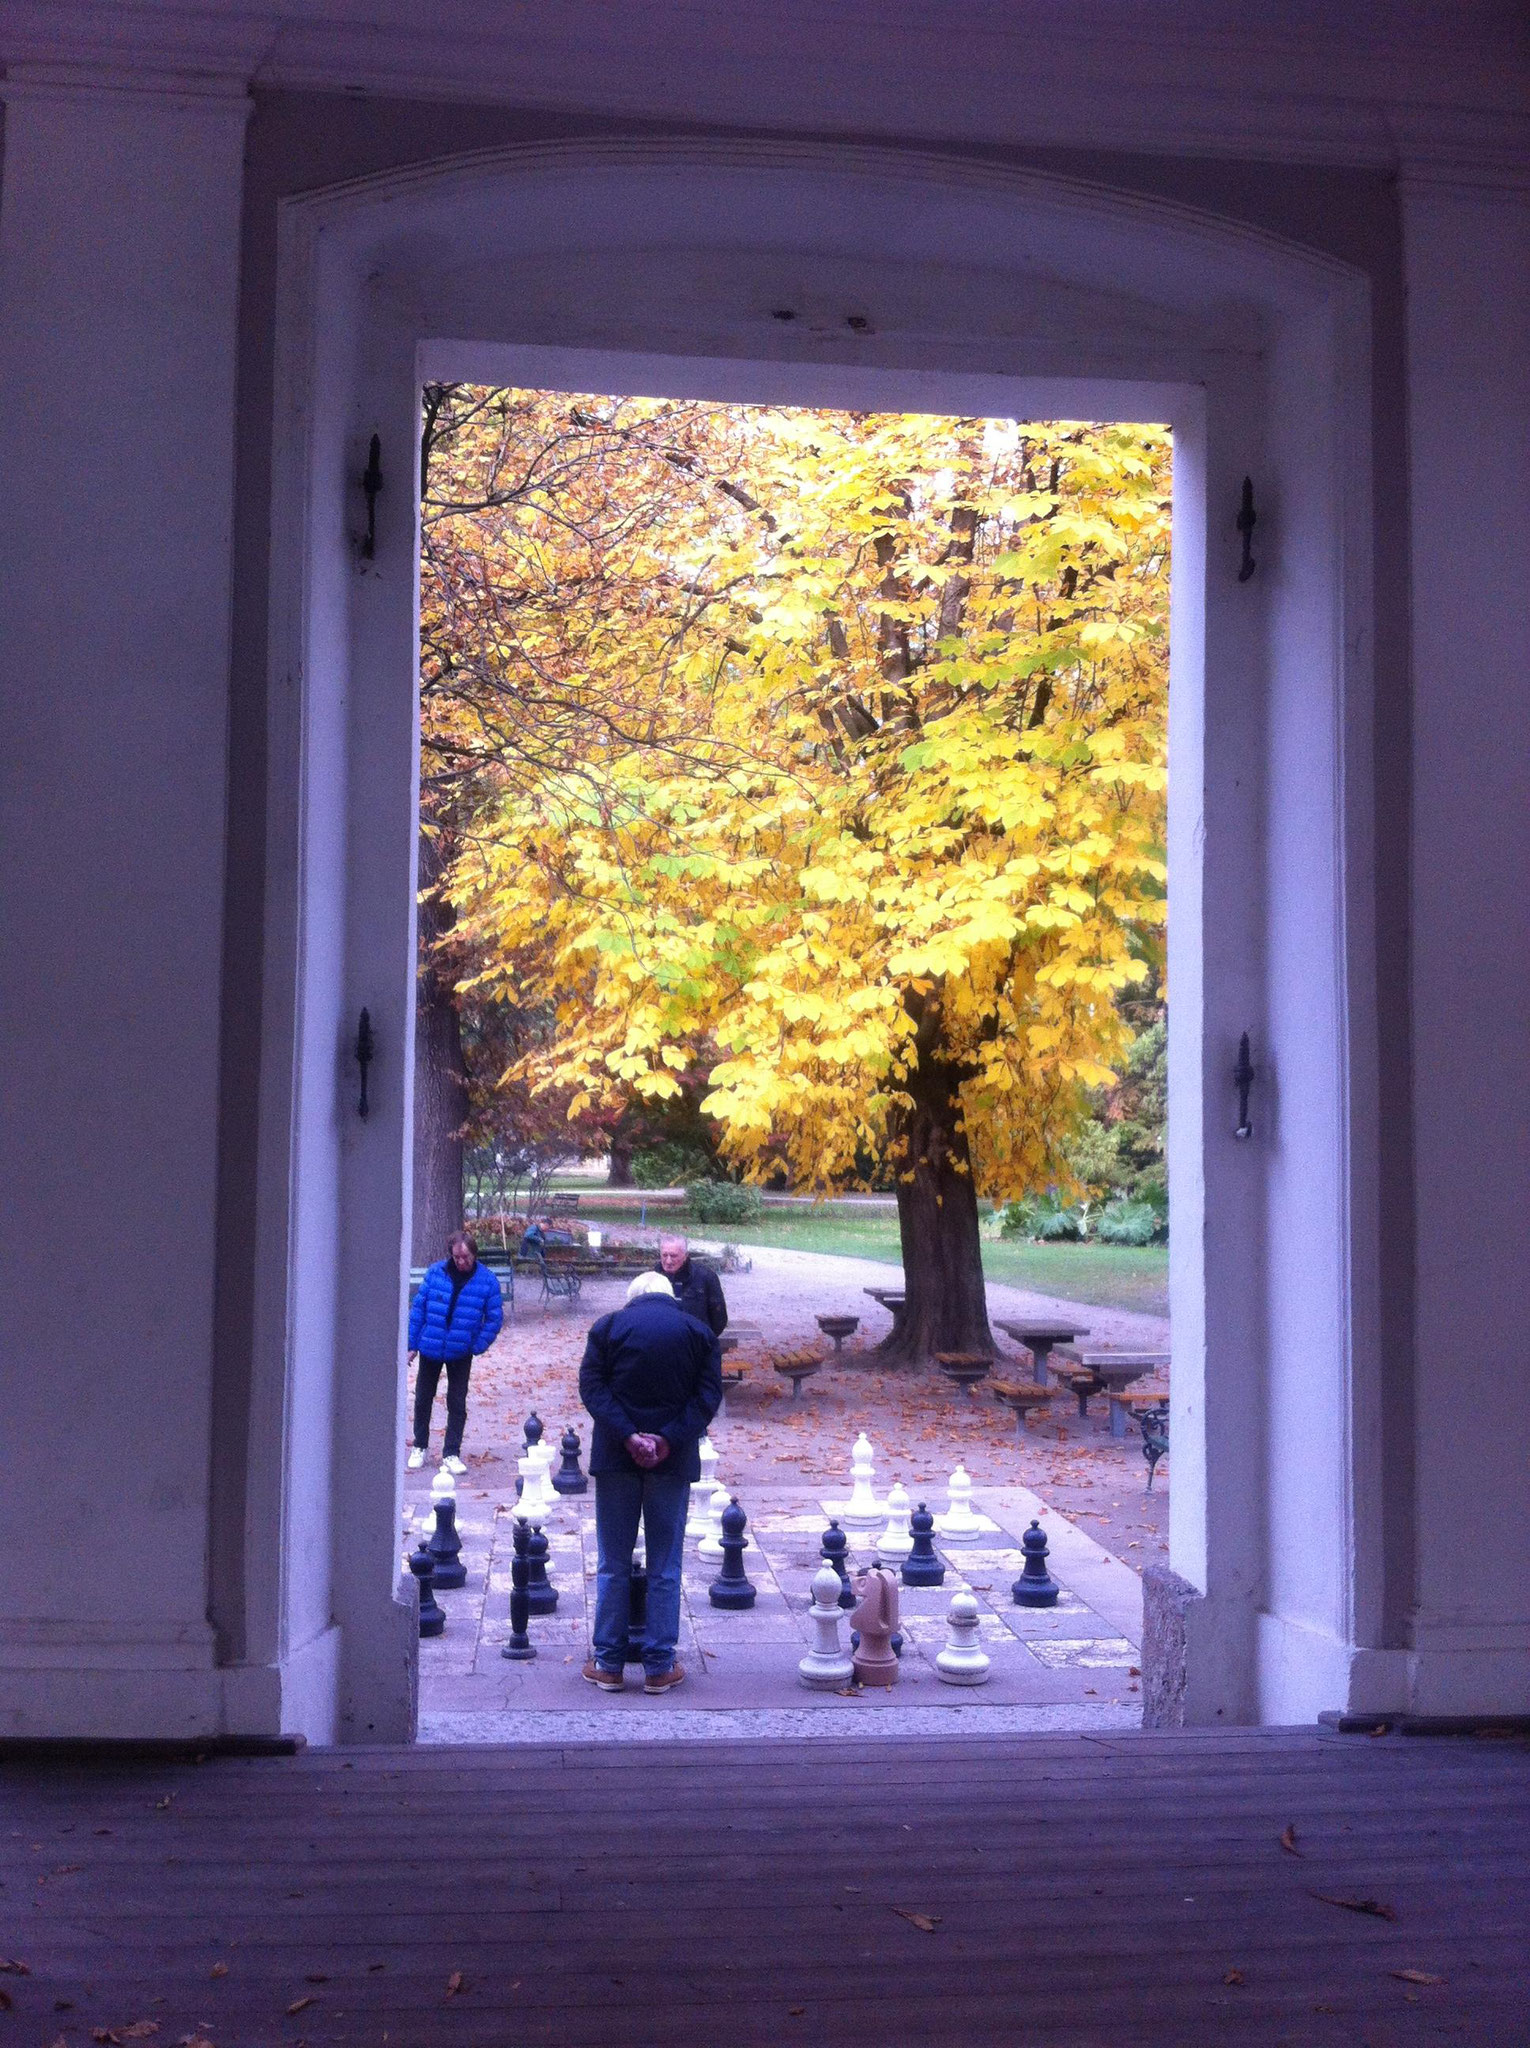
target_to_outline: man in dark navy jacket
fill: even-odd
[[[641,1518],[647,1561],[648,1605],[643,1651],[645,1693],[662,1694],[683,1681],[684,1669],[674,1660],[679,1630],[684,1531],[691,1485],[700,1479],[699,1444],[722,1400],[721,1355],[716,1336],[706,1325],[682,1310],[666,1277],[650,1271],[631,1281],[625,1307],[596,1321],[589,1334],[579,1378],[580,1398],[594,1420],[589,1470],[595,1481],[598,1558],[593,1657],[583,1668],[583,1677],[605,1690],[621,1690],[628,1647],[632,1558]]]
[[[659,1240],[660,1264],[682,1308],[720,1335],[727,1327],[729,1316],[720,1280],[715,1270],[694,1260],[690,1254],[687,1238],[683,1234],[661,1233]]]

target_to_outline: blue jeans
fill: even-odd
[[[641,1516],[647,1559],[647,1621],[643,1646],[644,1673],[665,1673],[673,1666],[679,1631],[684,1534],[691,1486],[683,1477],[661,1470],[595,1475],[598,1561],[593,1643],[595,1662],[610,1670],[621,1670],[628,1652],[631,1567]]]

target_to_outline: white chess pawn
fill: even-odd
[[[970,1592],[958,1592],[953,1596],[949,1612],[947,1643],[935,1659],[937,1676],[949,1684],[977,1685],[988,1681],[991,1671],[991,1659],[980,1645],[978,1601]]]
[[[432,1505],[444,1499],[456,1499],[456,1481],[454,1476],[444,1465],[438,1469],[431,1482],[431,1497]]]
[[[708,1435],[704,1436],[698,1447],[701,1469],[701,1478],[691,1486],[685,1534],[689,1540],[706,1536],[710,1530],[712,1497],[717,1490],[716,1473],[720,1458]]]
[[[907,1491],[900,1482],[895,1482],[886,1498],[887,1524],[886,1529],[876,1542],[876,1551],[884,1558],[901,1559],[909,1555],[913,1546],[913,1538],[909,1526],[911,1503]]]
[[[863,1431],[857,1439],[852,1452],[852,1493],[838,1517],[844,1526],[855,1529],[876,1528],[885,1520],[885,1509],[876,1499],[872,1484],[874,1470],[872,1445]]]
[[[710,1508],[707,1533],[697,1545],[697,1556],[711,1560],[719,1560],[723,1557],[722,1538],[722,1516],[729,1503],[731,1496],[726,1486],[718,1485],[713,1492]],[[751,1547],[752,1540],[746,1533],[743,1540],[745,1548]]]
[[[972,1481],[960,1463],[949,1480],[949,1512],[935,1519],[935,1530],[946,1541],[970,1541],[984,1534],[984,1523],[971,1508]]]
[[[801,1682],[814,1689],[832,1690],[847,1686],[855,1675],[852,1659],[841,1647],[839,1632],[841,1611],[839,1605],[840,1581],[832,1566],[825,1564],[812,1580],[813,1601],[807,1613],[814,1630],[813,1648],[798,1663]]]

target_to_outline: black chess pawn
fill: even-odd
[[[433,1588],[447,1590],[460,1588],[466,1584],[467,1572],[460,1556],[462,1545],[456,1526],[456,1500],[450,1496],[437,1499],[434,1505],[434,1527],[426,1546],[433,1562]]]
[[[822,1538],[821,1557],[835,1569],[841,1583],[838,1604],[841,1609],[850,1610],[858,1603],[850,1581],[847,1566],[848,1538],[836,1519],[831,1518]]]
[[[538,1653],[528,1637],[527,1624],[530,1612],[528,1590],[529,1568],[529,1525],[524,1518],[516,1517],[513,1525],[512,1589],[509,1602],[511,1629],[509,1641],[503,1646],[502,1657],[523,1662],[535,1658]]]
[[[723,1511],[721,1519],[721,1545],[723,1554],[721,1570],[707,1591],[712,1605],[727,1610],[751,1608],[755,1603],[756,1590],[745,1574],[743,1562],[747,1518],[735,1496]]]
[[[553,1489],[561,1495],[582,1495],[588,1491],[588,1479],[581,1469],[579,1461],[581,1444],[579,1434],[571,1427],[565,1430],[561,1439],[561,1465],[551,1482]]]
[[[634,1560],[631,1568],[629,1598],[628,1643],[624,1664],[639,1665],[643,1663],[646,1636],[648,1583],[645,1562]]]
[[[528,1597],[529,1613],[534,1616],[544,1616],[556,1612],[559,1597],[557,1589],[550,1582],[547,1569],[549,1540],[539,1523],[533,1522],[528,1545]]]
[[[945,1566],[935,1552],[933,1540],[934,1518],[922,1500],[910,1516],[910,1529],[913,1539],[912,1550],[902,1563],[901,1576],[903,1584],[916,1588],[942,1586],[945,1575]]]
[[[1022,1572],[1012,1586],[1012,1596],[1015,1603],[1022,1606],[1039,1607],[1055,1605],[1061,1589],[1049,1574],[1046,1562],[1049,1550],[1047,1539],[1038,1522],[1034,1519],[1022,1536],[1021,1543],[1026,1558]]]
[[[419,1633],[422,1638],[438,1636],[443,1633],[446,1625],[446,1615],[434,1599],[432,1559],[423,1541],[407,1560],[409,1568],[419,1582]]]

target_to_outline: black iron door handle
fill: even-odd
[[[1239,1096],[1239,1120],[1233,1136],[1241,1141],[1252,1137],[1253,1129],[1249,1112],[1249,1094],[1257,1073],[1250,1060],[1250,1033],[1245,1032],[1241,1036],[1237,1063],[1233,1077]]]

